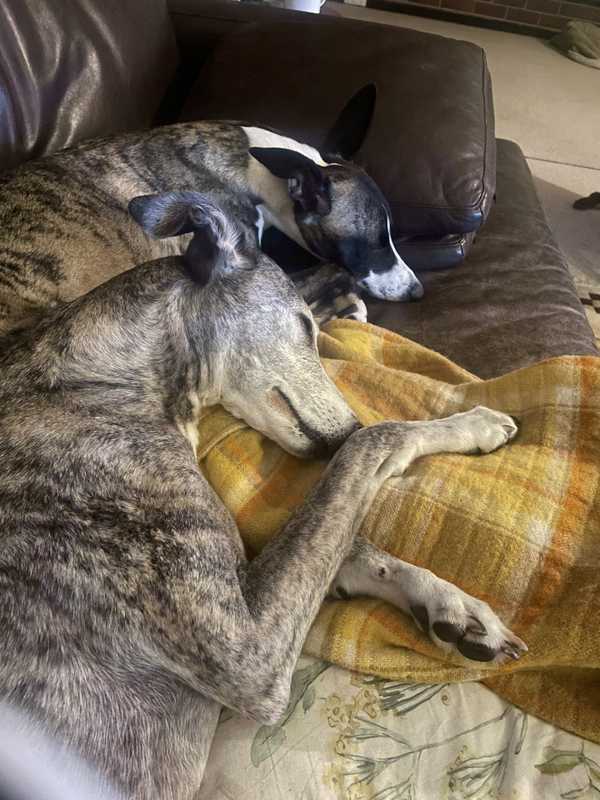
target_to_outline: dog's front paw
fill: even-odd
[[[441,648],[447,651],[456,651],[466,658],[475,661],[502,664],[512,659],[517,661],[528,649],[524,642],[507,628],[487,604],[462,592],[459,588],[431,574],[433,584],[425,590],[420,601],[410,605],[410,611],[418,626]]]
[[[468,425],[470,435],[473,441],[473,451],[486,454],[494,451],[506,444],[518,434],[518,426],[514,418],[504,413],[482,406],[477,406],[464,414],[463,419]]]
[[[358,294],[353,291],[348,291],[347,293],[341,294],[335,298],[333,306],[336,315],[331,318],[346,319],[362,322],[367,322],[367,309],[365,303]]]
[[[355,280],[351,275],[332,264],[324,264],[316,268],[312,268],[294,273],[290,276],[310,308],[316,322],[321,327],[327,322],[334,319],[349,319],[363,322],[367,322],[367,310]]]

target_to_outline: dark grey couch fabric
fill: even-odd
[[[395,304],[372,300],[367,303],[371,322],[394,330],[443,354],[483,378],[493,377],[552,356],[598,354],[592,333],[561,252],[553,238],[537,196],[528,166],[518,145],[505,140],[498,140],[497,181],[497,202],[479,233],[467,259],[457,268],[420,274],[427,294],[420,302],[405,304]]]

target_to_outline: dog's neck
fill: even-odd
[[[259,200],[258,207],[262,215],[264,227],[274,226],[306,250],[312,252],[304,238],[296,222],[293,202],[289,195],[287,181],[276,177],[256,159],[250,158],[247,177],[251,195]],[[244,126],[243,129],[249,141],[249,147],[268,147],[289,149],[301,153],[323,167],[325,163],[315,148],[278,133],[261,128]]]
[[[262,228],[273,226],[285,234],[303,249],[310,250],[296,222],[293,205],[287,190],[287,182],[274,176],[263,166],[259,165],[264,174],[255,185],[262,190],[257,196],[266,199],[256,207],[262,216]]]
[[[137,267],[119,276],[52,314],[30,333],[33,338],[30,348],[35,372],[41,376],[40,385],[51,391],[74,391],[83,403],[103,386],[103,398],[107,404],[119,406],[123,415],[131,414],[138,417],[165,416],[176,424],[195,449],[197,445],[196,426],[203,408],[220,402],[223,357],[218,342],[212,341],[202,309],[201,291],[193,291],[180,259],[167,258]]]

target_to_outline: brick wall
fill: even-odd
[[[400,10],[418,15],[419,11],[430,16],[442,16],[447,19],[457,17],[457,21],[469,21],[476,24],[478,19],[486,22],[491,27],[522,29],[526,32],[552,33],[562,29],[569,19],[579,19],[600,24],[600,0],[521,0],[367,0],[366,5],[370,7]]]

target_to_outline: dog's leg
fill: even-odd
[[[383,599],[412,616],[419,628],[442,649],[457,651],[468,659],[501,664],[510,659],[518,659],[527,649],[526,645],[505,626],[486,603],[471,596],[428,570],[402,561],[378,549],[362,537],[357,537],[351,553],[342,566],[331,587],[331,595],[346,599],[353,596],[365,595]]]
[[[306,302],[309,306],[317,325],[322,326],[328,321],[334,319],[350,319],[362,322],[367,322],[367,311],[366,306],[360,295],[360,290],[353,276],[349,273],[332,264],[324,264],[317,267],[296,272],[289,275]]]
[[[345,560],[330,588],[331,595],[346,599],[351,596],[366,595],[386,600],[411,616],[422,630],[442,649],[457,651],[469,659],[502,663],[510,659],[518,659],[527,649],[526,645],[501,622],[489,606],[427,570],[402,561],[378,549],[359,535],[354,542],[350,556]],[[499,444],[494,433],[475,430],[481,425],[485,428],[493,416],[504,416],[487,409],[479,408],[464,414],[416,428],[417,436],[423,437],[417,445],[421,451],[435,452],[439,449],[464,452],[474,449],[468,442],[473,433],[478,442],[477,448],[489,453]],[[445,436],[449,425],[457,425],[455,445],[438,440]],[[503,427],[507,438],[512,438],[516,432],[516,427],[509,418]],[[474,423],[474,428],[459,430],[467,420]]]
[[[211,563],[198,577],[196,562],[182,584],[180,566],[175,577],[177,582],[171,594],[177,639],[169,642],[171,662],[186,668],[195,688],[222,703],[265,722],[273,722],[284,712],[288,699],[291,676],[307,634],[323,600],[346,558],[351,554],[354,535],[373,497],[387,476],[402,473],[414,459],[422,455],[446,451],[459,452],[490,451],[504,444],[516,433],[516,424],[504,414],[479,408],[438,422],[387,422],[356,431],[334,456],[322,479],[277,538],[248,565],[224,550],[224,541],[216,530],[210,534],[212,552],[205,552],[202,563]]]

